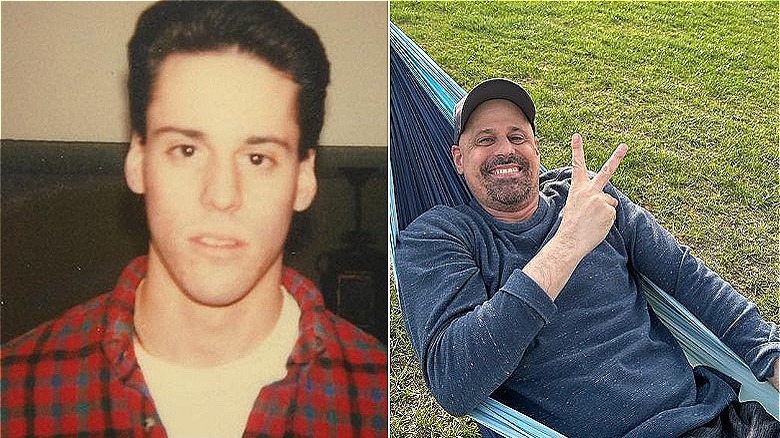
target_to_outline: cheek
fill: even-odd
[[[263,224],[272,223],[284,223],[286,217],[291,217],[295,200],[296,188],[296,180],[290,173],[283,175],[279,175],[275,178],[268,179],[262,178],[245,178],[242,183],[243,196],[242,215],[246,221]]]
[[[470,158],[467,165],[467,172],[471,177],[476,178],[480,176],[480,168],[485,159],[486,158],[477,154],[473,154]]]
[[[172,196],[170,192],[152,189],[148,189],[145,198],[148,225],[151,233],[159,244],[169,240],[180,231],[184,231],[189,223],[191,223],[192,215],[187,213],[192,211],[182,196]]]
[[[158,169],[150,165],[145,171],[145,200],[148,220],[151,231],[155,233],[175,231],[191,222],[194,216],[199,190],[199,184],[193,179],[171,169]]]
[[[240,213],[240,217],[235,218],[240,225],[236,224],[242,229],[246,231],[251,239],[261,244],[256,248],[260,251],[275,251],[283,246],[290,228],[293,214],[293,198],[286,193],[281,194],[277,191],[256,191],[249,195]]]

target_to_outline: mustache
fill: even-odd
[[[521,172],[529,170],[531,165],[529,161],[524,157],[514,154],[510,154],[508,155],[499,155],[484,162],[480,167],[480,171],[484,177],[489,176],[492,169],[498,166],[510,164],[517,164]]]

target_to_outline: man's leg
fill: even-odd
[[[708,423],[683,435],[684,438],[719,438],[723,437],[734,438],[775,438],[780,436],[780,422],[766,412],[760,404],[752,401],[743,403],[735,401],[727,406],[720,415]]]
[[[481,424],[477,423],[480,432],[484,438],[502,438],[502,435],[499,434],[486,427]]]

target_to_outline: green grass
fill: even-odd
[[[393,280],[391,287],[390,335],[391,367],[390,390],[390,410],[391,420],[390,437],[454,437],[465,436],[480,437],[476,426],[469,418],[455,418],[446,413],[429,393],[423,379],[420,367],[409,341],[399,309],[398,296]]]
[[[684,244],[747,297],[756,302],[765,318],[778,322],[778,242],[778,213],[780,206],[778,195],[778,23],[776,2],[720,3],[578,3],[532,2],[488,3],[392,2],[390,19],[415,41],[466,90],[488,77],[507,77],[524,85],[536,101],[542,160],[550,168],[570,163],[569,139],[575,131],[584,135],[588,166],[596,171],[621,141],[631,148],[612,182],[637,203],[646,208]],[[478,436],[470,421],[451,419],[429,396],[404,331],[394,294],[391,313],[391,434],[399,436]]]

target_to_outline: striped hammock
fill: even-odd
[[[456,102],[465,95],[465,91],[456,83],[421,49],[391,22],[390,25],[391,140],[389,178],[389,208],[391,261],[395,260],[394,246],[400,230],[404,229],[412,220],[433,206],[439,204],[454,206],[469,201],[470,195],[462,177],[456,172],[450,156],[450,141],[453,130],[452,110]],[[758,400],[769,413],[778,418],[778,393],[769,382],[758,382],[745,363],[702,324],[692,313],[642,275],[637,273],[640,285],[654,311],[681,344],[691,364],[711,366],[741,383],[740,400]],[[496,432],[509,437],[562,437],[559,433],[490,398],[476,407],[469,415],[478,422]]]

